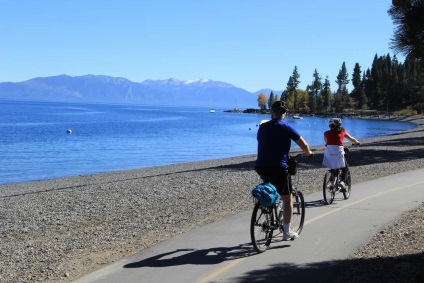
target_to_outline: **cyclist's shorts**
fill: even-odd
[[[281,167],[255,167],[255,171],[262,177],[263,177],[274,185],[280,195],[288,195],[292,192],[291,191],[288,185],[288,175],[287,168]]]

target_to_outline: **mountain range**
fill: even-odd
[[[257,98],[259,93],[270,94],[271,89],[263,89],[253,93],[228,83],[206,79],[190,80],[178,80],[173,78],[165,80],[146,80],[140,83],[134,82],[124,78],[106,76],[102,75],[89,75],[72,77],[67,75],[60,75],[51,77],[35,78],[21,82],[6,82],[0,83],[0,99],[25,100],[48,101],[79,102],[114,103],[132,103],[156,105],[199,106],[241,108],[257,108]]]

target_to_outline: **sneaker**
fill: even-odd
[[[347,187],[344,181],[341,181],[339,184],[340,188],[340,192],[346,192],[346,189]]]
[[[282,240],[284,241],[293,240],[298,237],[299,237],[298,233],[294,232],[291,230],[290,229],[289,233],[285,233],[284,231]]]

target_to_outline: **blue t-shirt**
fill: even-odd
[[[271,120],[260,125],[257,135],[258,145],[258,152],[255,166],[260,167],[287,167],[287,160],[291,145],[291,140],[296,141],[301,137],[297,130],[292,127],[281,120]]]

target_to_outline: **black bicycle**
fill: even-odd
[[[324,177],[323,186],[323,190],[324,202],[328,205],[333,203],[336,194],[342,193],[344,198],[345,199],[349,199],[351,192],[351,175],[347,161],[348,156],[349,152],[349,148],[344,146],[344,153],[346,169],[346,174],[344,180],[341,180],[341,174],[342,170],[341,168],[337,169],[329,169],[326,173]],[[345,186],[340,185],[341,181],[344,181]],[[351,145],[354,146],[356,145]]]
[[[265,252],[269,247],[272,241],[273,237],[276,237],[284,232],[283,225],[283,216],[282,201],[279,196],[277,200],[272,206],[263,206],[256,199],[251,218],[250,230],[251,240],[255,250],[260,253]],[[305,215],[305,203],[303,194],[292,185],[292,176],[296,174],[298,158],[302,156],[302,153],[295,156],[289,156],[289,172],[288,177],[289,185],[292,191],[293,197],[293,214],[291,222],[291,229],[295,232],[299,234],[301,233],[303,227]],[[265,183],[269,179],[265,176],[261,176],[261,177]],[[278,233],[274,235],[274,231],[278,231]]]

